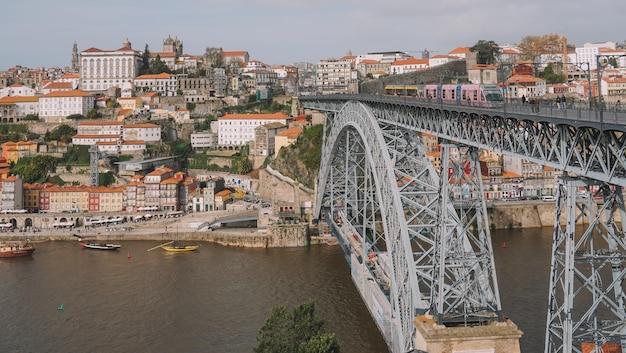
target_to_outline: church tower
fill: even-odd
[[[74,73],[79,72],[79,57],[78,53],[77,44],[75,41],[73,44],[73,48],[71,60],[71,68]]]

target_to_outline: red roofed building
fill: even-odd
[[[67,116],[78,114],[85,116],[91,110],[95,107],[95,96],[85,91],[77,90],[71,90],[69,91],[58,91],[52,92],[40,97],[39,102],[39,117],[48,123],[53,122],[65,122]]]
[[[297,139],[303,134],[303,129],[299,127],[293,127],[280,131],[275,137],[275,154],[277,155],[281,148],[292,144],[297,141]]]
[[[241,64],[242,64],[246,63],[250,61],[250,59],[249,55],[247,51],[223,51],[221,57],[223,66],[227,66],[233,63],[237,62]]]
[[[292,118],[280,112],[272,114],[228,114],[218,118],[218,144],[225,146],[232,145],[239,146],[255,140],[255,128],[273,122],[278,122],[288,126]]]

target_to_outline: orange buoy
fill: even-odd
[[[507,246],[505,241],[502,245],[502,248],[506,248]]]
[[[127,257],[129,260],[131,257],[130,252],[128,252]]]

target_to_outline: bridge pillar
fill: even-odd
[[[415,349],[432,353],[447,353],[452,352],[461,353],[465,352],[478,353],[520,353],[520,349],[519,340],[522,335],[522,331],[511,321],[507,319],[502,322],[494,322],[490,325],[478,326],[448,327],[444,325],[438,325],[433,317],[429,315],[420,315],[415,318],[414,323],[416,329],[415,344]]]

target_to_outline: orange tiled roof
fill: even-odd
[[[69,90],[65,91],[55,91],[44,95],[43,97],[93,97],[93,95],[84,91],[80,90]]]

